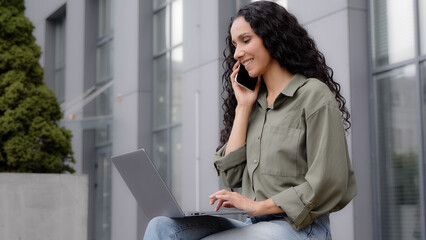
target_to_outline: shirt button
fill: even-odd
[[[259,163],[258,162],[257,158],[256,160],[253,160],[254,165],[255,164]]]
[[[260,136],[258,136],[257,139],[260,140]]]
[[[310,203],[307,205],[308,209],[312,210],[314,207],[315,206],[311,203]]]

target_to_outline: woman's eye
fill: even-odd
[[[248,43],[250,40],[250,38],[245,39],[243,41],[244,43]]]

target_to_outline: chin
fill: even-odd
[[[258,76],[258,74],[253,74],[249,73],[248,75],[252,78],[257,78]]]
[[[256,73],[253,73],[253,71],[247,71],[248,75],[253,78],[257,77]]]

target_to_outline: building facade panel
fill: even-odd
[[[137,50],[139,47],[139,1],[135,0],[129,0],[124,4],[119,1],[113,1],[114,17],[113,16],[114,32],[114,44],[113,48],[114,60],[114,93],[112,99],[114,103],[114,113],[113,154],[119,154],[136,150],[138,147],[138,119],[139,93],[139,53]],[[138,208],[137,203],[120,176],[114,168],[112,179],[113,183],[112,188],[113,192],[112,201],[112,213],[111,217],[112,221],[111,239],[140,239],[138,236]]]
[[[332,0],[325,3],[323,1],[307,0],[288,0],[288,8],[290,12],[294,14],[302,24],[307,24],[334,13],[348,7],[348,0]]]
[[[218,28],[218,0],[211,1],[203,0],[185,0],[183,3],[183,10],[184,14],[183,25],[184,25],[183,32],[184,57],[183,70],[185,72],[198,67],[215,60],[219,57],[217,52],[218,40],[217,36]]]
[[[353,200],[354,210],[354,239],[373,239],[373,221],[371,177],[371,165],[372,159],[371,146],[371,130],[370,121],[371,117],[370,104],[370,94],[371,90],[368,73],[369,69],[368,64],[368,10],[365,8],[349,8],[349,47],[350,79],[351,113],[352,125],[351,129],[352,149],[352,162],[355,173],[356,171],[358,185],[363,187],[358,187],[358,196]],[[360,1],[365,3],[368,1]]]

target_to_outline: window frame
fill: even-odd
[[[174,79],[173,76],[173,52],[179,48],[183,48],[183,41],[173,44],[172,33],[173,35],[173,4],[179,1],[183,4],[183,0],[166,0],[156,8],[153,3],[153,26],[155,26],[155,16],[164,10],[166,15],[165,18],[166,19],[164,28],[166,32],[165,37],[166,37],[165,48],[157,52],[153,45],[152,59],[153,63],[153,70],[154,68],[154,62],[162,57],[166,57],[166,91],[167,101],[165,109],[166,116],[166,123],[159,126],[155,126],[155,120],[154,118],[156,109],[155,104],[156,104],[155,93],[156,80],[153,76],[153,100],[152,104],[154,113],[153,111],[152,142],[152,148],[156,146],[155,141],[155,137],[165,131],[166,139],[165,145],[167,149],[165,153],[166,157],[166,164],[167,168],[166,172],[166,176],[162,175],[167,185],[171,188],[178,199],[180,194],[177,193],[173,187],[174,184],[173,171],[172,167],[174,166],[172,159],[176,158],[173,153],[173,132],[182,128],[182,119],[177,122],[172,122],[173,84]],[[160,160],[156,156],[156,151],[154,148],[152,152],[153,161],[157,163],[157,168],[165,163],[156,162]],[[153,44],[155,41],[155,28],[153,27]],[[154,76],[157,74],[153,71]]]
[[[425,194],[426,183],[425,182],[425,153],[423,149],[425,145],[424,127],[423,112],[423,104],[422,99],[425,97],[422,91],[422,77],[420,73],[420,65],[426,61],[426,54],[422,55],[420,47],[420,25],[419,0],[410,0],[414,2],[414,47],[415,53],[414,57],[409,59],[398,62],[376,66],[373,60],[373,30],[372,25],[373,21],[372,17],[372,5],[374,0],[369,0],[367,6],[368,13],[369,57],[368,61],[370,68],[369,79],[370,77],[370,93],[372,105],[370,112],[370,119],[372,130],[372,175],[373,184],[372,191],[374,209],[374,239],[383,239],[381,232],[383,231],[381,228],[382,224],[380,218],[381,218],[380,197],[380,169],[378,157],[379,156],[378,143],[378,124],[376,114],[376,110],[377,98],[376,94],[377,90],[377,84],[375,80],[375,76],[396,69],[405,67],[410,65],[414,65],[415,71],[414,77],[416,81],[416,86],[418,90],[416,100],[418,104],[417,129],[422,130],[417,134],[418,148],[415,152],[418,156],[419,191],[420,223],[421,239],[426,239]]]
[[[65,95],[66,73],[66,40],[67,36],[66,31],[66,3],[60,7],[51,15],[46,19],[46,42],[45,46],[47,46],[45,53],[46,57],[45,62],[45,80],[48,86],[55,92],[57,99],[59,103],[65,103]],[[57,29],[58,23],[63,25],[62,37],[63,41],[63,63],[59,66],[57,66]],[[64,72],[61,81],[62,86],[58,86],[57,82],[56,73]]]

